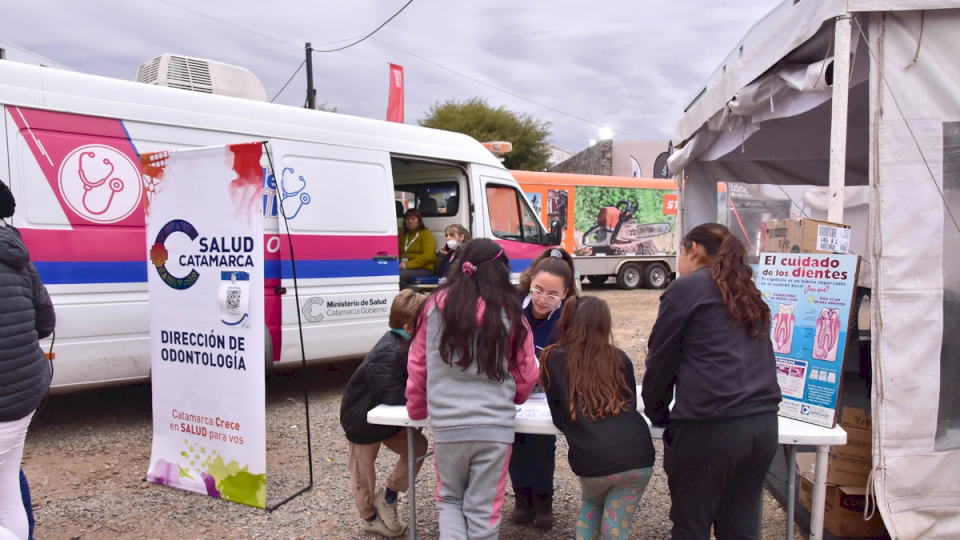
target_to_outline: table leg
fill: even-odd
[[[816,446],[816,461],[812,499],[810,533],[809,540],[822,540],[823,536],[823,525],[825,508],[826,482],[829,446]]]
[[[408,426],[407,431],[408,457],[408,499],[409,513],[408,534],[409,540],[416,540],[416,486],[415,465],[417,460],[416,449],[417,433],[416,428]]]
[[[796,476],[795,472],[796,464],[796,456],[797,450],[795,445],[784,445],[786,452],[787,502],[786,512],[787,514],[787,521],[786,540],[793,540],[794,536],[795,495],[796,483]]]

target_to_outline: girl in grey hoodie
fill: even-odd
[[[538,378],[538,368],[531,332],[523,317],[519,299],[510,281],[509,261],[501,246],[488,239],[476,239],[468,243],[446,282],[437,289],[425,303],[418,317],[408,357],[407,410],[411,419],[420,420],[430,416],[438,481],[437,499],[440,535],[444,538],[493,539],[498,537],[510,452],[514,437],[516,406],[525,402]]]

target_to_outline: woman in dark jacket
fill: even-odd
[[[367,423],[367,413],[379,405],[406,405],[407,359],[410,335],[418,311],[426,296],[408,289],[400,292],[392,304],[389,320],[391,328],[368,354],[349,381],[341,402],[340,421],[349,442],[349,469],[353,494],[363,530],[389,537],[402,536],[405,525],[397,516],[397,493],[406,491],[413,479],[408,478],[408,448],[406,428]],[[386,487],[375,491],[376,481],[375,463],[381,444],[398,454],[398,459],[386,483]],[[416,455],[424,455],[427,450],[427,440],[417,431]],[[419,472],[423,460],[417,462],[415,474]]]
[[[696,226],[682,239],[677,267],[681,275],[661,296],[658,317],[650,334],[642,392],[646,415],[655,426],[664,427],[664,469],[667,474],[671,498],[672,539],[709,538],[712,527],[718,540],[759,538],[763,482],[778,445],[778,411],[781,398],[770,334],[771,314],[754,283],[743,244],[723,225],[712,223]]]
[[[0,532],[9,532],[20,538],[28,538],[28,522],[20,491],[19,471],[27,429],[34,413],[49,389],[51,377],[51,367],[39,345],[39,340],[49,336],[54,331],[55,317],[53,305],[46,290],[30,260],[28,251],[17,230],[3,221],[13,216],[16,201],[6,185],[0,182]]]

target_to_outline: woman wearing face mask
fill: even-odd
[[[404,215],[403,234],[399,235],[400,261],[400,279],[402,283],[412,278],[433,275],[434,260],[436,249],[436,243],[430,230],[425,227],[420,211],[416,209],[408,209]]]
[[[454,266],[455,261],[465,244],[471,240],[470,232],[463,226],[458,224],[454,224],[449,226],[445,229],[446,241],[441,247],[434,264],[434,268],[435,274],[441,278],[441,284],[449,274],[450,268]]]
[[[534,344],[538,357],[543,349],[557,342],[560,337],[562,307],[566,298],[576,296],[572,258],[563,249],[547,249],[520,276],[520,292],[522,296],[523,313],[532,331]],[[553,525],[552,503],[553,495],[553,479],[555,467],[556,437],[552,435],[541,435],[516,433],[509,468],[509,472],[515,495],[515,507],[510,518],[515,523],[522,524],[533,523],[537,528],[550,529]],[[543,387],[539,385],[533,391],[543,393]]]

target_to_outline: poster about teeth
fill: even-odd
[[[777,364],[777,375],[783,398],[779,415],[826,427],[835,426],[843,362],[852,306],[855,298],[859,259],[857,255],[761,253],[755,282],[772,312],[771,337]]]
[[[263,148],[260,142],[198,149],[142,154],[141,159],[145,188],[153,418],[152,452],[147,477],[150,482],[261,508],[266,505],[263,206]]]

